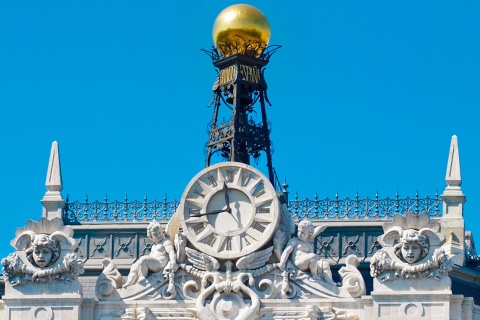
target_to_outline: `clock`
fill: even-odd
[[[234,162],[218,163],[204,169],[193,178],[185,190],[179,207],[180,223],[185,234],[190,243],[198,250],[219,259],[236,259],[259,249],[271,239],[278,225],[280,205],[274,188],[270,182],[261,172],[246,164]]]

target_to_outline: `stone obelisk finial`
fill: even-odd
[[[463,204],[465,203],[466,199],[462,191],[460,186],[462,182],[460,168],[459,151],[458,146],[457,135],[452,135],[451,142],[445,180],[447,185],[441,197],[444,203],[443,214],[444,218],[459,218],[463,217]]]
[[[65,203],[62,196],[60,192],[63,188],[62,182],[59,151],[58,144],[55,140],[52,144],[49,162],[46,179],[46,186],[47,190],[41,202],[43,206],[43,211],[42,215],[48,219],[52,219],[56,217],[62,218],[62,214]]]
[[[457,136],[453,134],[451,141],[450,149],[445,180],[446,180],[447,186],[446,190],[455,190],[461,193],[460,186],[462,182],[461,176],[460,165],[458,145]]]
[[[442,228],[442,233],[446,236],[447,240],[444,248],[451,257],[455,264],[459,265],[463,265],[465,256],[464,249],[464,237],[465,233],[463,213],[463,207],[466,200],[465,195],[463,194],[460,186],[462,182],[460,170],[460,163],[457,136],[453,134],[451,141],[447,167],[445,180],[447,185],[441,197],[443,204],[443,209],[441,222]]]

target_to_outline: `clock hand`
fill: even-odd
[[[224,184],[223,189],[225,193],[225,199],[227,207],[227,212],[231,213],[230,203],[229,202],[228,187],[226,181],[224,181]]]
[[[224,184],[223,189],[225,193],[225,199],[227,207],[227,212],[231,214],[232,218],[236,221],[239,226],[240,224],[238,220],[233,214],[232,210],[230,206],[230,204],[228,192],[228,187],[226,181],[224,181]]]
[[[198,217],[207,215],[216,214],[223,212],[228,212],[228,210],[226,209],[221,209],[219,210],[214,210],[206,213],[192,214],[191,213],[190,217]]]

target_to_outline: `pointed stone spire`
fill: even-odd
[[[63,189],[62,182],[60,162],[58,144],[55,140],[52,144],[49,162],[47,173],[46,182],[46,186],[48,191],[60,191]]]
[[[466,200],[465,196],[462,192],[460,186],[462,182],[460,170],[459,150],[458,147],[457,136],[453,135],[451,141],[445,180],[447,185],[441,197],[443,204],[443,209],[441,221],[442,226],[441,231],[446,237],[447,241],[443,246],[448,255],[449,254],[456,265],[463,265],[465,257],[464,246],[464,239],[465,233],[463,213],[463,207]]]
[[[445,179],[447,185],[442,195],[442,199],[445,200],[445,197],[454,197],[456,201],[460,201],[462,197],[463,199],[462,205],[465,201],[465,197],[463,194],[460,186],[462,182],[460,167],[459,151],[458,146],[457,136],[453,134],[451,141]]]
[[[52,144],[49,162],[46,179],[46,186],[47,190],[41,202],[43,206],[43,217],[50,219],[57,217],[62,218],[62,214],[65,203],[62,196],[60,192],[63,188],[62,182],[60,162],[60,158],[58,144],[55,140]]]
[[[452,189],[459,190],[462,182],[460,168],[460,164],[458,147],[457,136],[453,135],[451,139],[451,142],[447,167],[446,175],[445,179],[447,184],[447,189]]]

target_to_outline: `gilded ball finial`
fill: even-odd
[[[259,10],[251,5],[243,4],[238,4],[227,7],[217,17],[214,24],[212,33],[214,43],[217,48],[224,57],[236,54],[244,54],[251,55],[256,57],[260,56],[270,40],[271,31],[268,21],[264,14]]]

